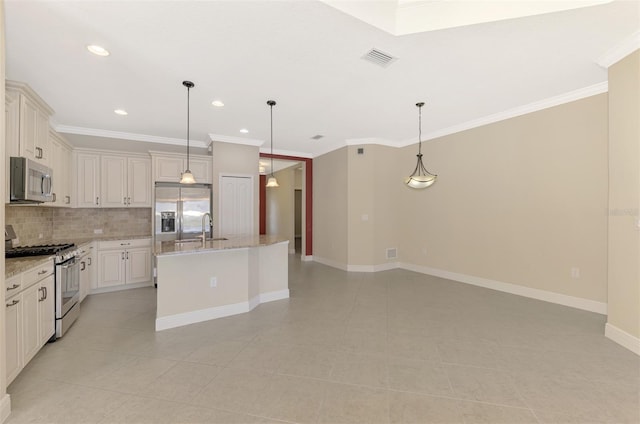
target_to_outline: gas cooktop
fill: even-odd
[[[5,250],[5,258],[10,258],[34,256],[38,256],[53,255],[74,247],[76,245],[72,243],[66,243],[62,244],[50,244],[46,245],[24,246],[15,247]]]

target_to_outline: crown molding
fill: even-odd
[[[398,147],[398,143],[392,140],[380,138],[372,137],[374,138],[366,138],[346,139],[346,146],[365,145],[381,145],[385,146]]]
[[[286,150],[274,149],[273,152],[274,155],[290,156],[306,158],[310,158],[311,159],[318,155],[306,152],[301,152]],[[259,153],[264,154],[272,154],[271,150],[266,148],[259,149]]]
[[[606,69],[640,48],[640,30],[638,30],[629,37],[623,40],[600,57],[597,61],[598,65]]]
[[[453,126],[449,127],[427,134],[423,139],[423,141],[429,140],[445,136],[483,126],[524,115],[578,100],[607,92],[608,90],[608,83],[607,81],[585,87],[566,93],[518,107]],[[410,139],[397,144],[396,147],[405,147],[416,143],[417,139]]]
[[[54,128],[57,132],[69,134],[92,136],[145,142],[163,144],[182,146],[186,144],[184,139],[179,139],[140,134],[114,131],[88,128],[63,125],[58,125]],[[191,147],[207,148],[209,144],[208,142],[194,140],[190,140]]]
[[[212,141],[234,144],[247,145],[261,147],[265,142],[264,140],[254,139],[239,137],[217,134],[209,133],[210,140]]]

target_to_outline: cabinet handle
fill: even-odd
[[[37,275],[42,275],[47,273],[49,271],[47,270],[42,270],[40,271],[39,271]]]
[[[44,287],[42,287],[37,290],[41,293],[41,297],[39,297],[38,301],[40,302],[44,301],[45,297],[44,291]]]
[[[130,197],[127,197],[127,204],[130,205],[131,205],[131,202]]]
[[[128,246],[131,244],[129,243],[120,243],[121,246]]]
[[[22,285],[18,284],[14,284],[10,287],[7,287],[6,290],[8,291],[16,289],[20,287]]]
[[[18,300],[14,299],[11,304],[6,304],[6,307],[10,307],[14,306],[20,302],[20,300]]]
[[[43,157],[43,149],[39,147],[36,147],[36,159],[42,159]]]
[[[96,197],[96,205],[99,205],[99,197]]]
[[[80,271],[84,271],[86,269],[86,265],[84,261],[81,261],[80,265],[81,263],[81,266]]]
[[[48,297],[48,292],[47,287],[43,287],[44,291],[44,299],[47,299]]]
[[[125,252],[122,252],[121,255],[123,261],[125,258]]]
[[[70,204],[70,196],[65,196],[65,204]]]
[[[128,261],[129,257],[129,253],[127,250],[126,254],[126,258]]]
[[[57,198],[56,193],[52,193],[52,200],[54,203],[57,202]]]
[[[126,205],[127,205],[127,197],[123,197],[123,204]]]
[[[87,258],[88,264],[90,267],[92,263],[92,258]]]

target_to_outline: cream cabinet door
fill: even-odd
[[[72,189],[71,182],[72,149],[65,145],[61,145],[60,164],[61,169],[58,177],[53,178],[63,179],[60,184],[61,188],[61,204],[65,206],[71,206],[71,193]]]
[[[100,205],[103,207],[127,207],[127,158],[119,156],[105,156],[101,156],[101,194]]]
[[[190,167],[195,179],[199,183],[206,183],[210,184],[212,182],[210,169],[212,164],[210,160],[196,159],[190,158]],[[186,160],[185,162],[185,170],[186,168]]]
[[[39,301],[41,293],[39,284],[34,284],[22,293],[22,342],[23,364],[27,363],[33,358],[40,348],[40,335],[39,330],[40,324]]]
[[[10,157],[20,155],[19,146],[19,131],[20,127],[19,123],[19,96],[18,94],[7,91],[5,99],[5,178],[5,203],[10,203]]]
[[[55,333],[55,309],[54,298],[55,294],[54,281],[54,275],[50,275],[39,283],[39,290],[40,294],[39,299],[39,306],[40,324],[39,328],[40,336],[40,346],[43,346]]]
[[[125,284],[126,279],[125,268],[125,250],[111,250],[107,251],[98,251],[98,288],[116,286]]]
[[[22,367],[22,304],[20,295],[17,295],[12,298],[6,300],[5,305],[5,335],[6,341],[5,345],[6,365],[6,371],[7,385],[13,381],[20,371]]]
[[[52,178],[53,184],[52,189],[54,201],[48,204],[48,206],[61,206],[64,202],[63,186],[64,182],[63,174],[62,153],[62,146],[51,134],[49,143],[50,149],[50,166],[54,172]]]
[[[144,248],[135,248],[127,250],[125,254],[126,260],[126,270],[127,284],[141,283],[151,281],[151,248],[148,247]]]
[[[179,182],[182,172],[184,171],[183,158],[165,157],[157,157],[154,160],[155,162],[154,181],[165,182]]]
[[[79,153],[77,156],[77,207],[98,207],[100,204],[99,185],[100,175],[99,171],[100,167],[100,156],[93,154]]]
[[[127,205],[131,207],[151,207],[152,188],[151,181],[151,163],[150,159],[140,158],[128,158],[127,193]]]
[[[79,295],[79,301],[82,302],[89,292],[90,290],[89,269],[87,261],[89,255],[86,255],[80,258]]]

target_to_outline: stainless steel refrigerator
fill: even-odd
[[[165,183],[157,182],[155,186],[155,206],[154,210],[155,220],[155,241],[163,241],[192,239],[202,235],[202,220],[204,213],[211,213],[212,200],[212,189],[210,184],[200,184],[184,185],[176,183]],[[206,238],[211,237],[211,229],[207,220],[205,224]]]

